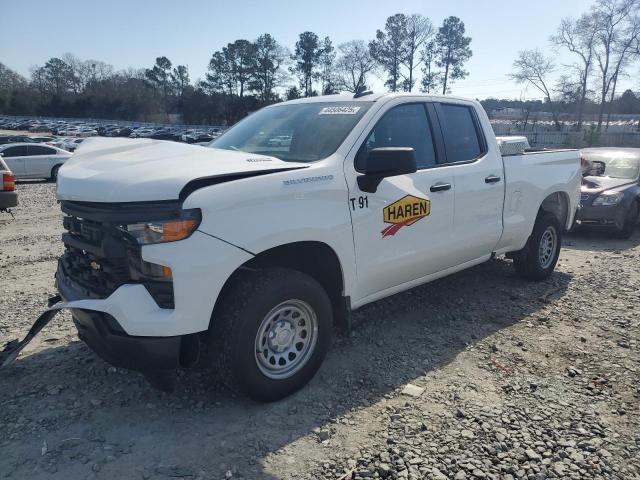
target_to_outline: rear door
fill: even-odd
[[[446,163],[452,166],[455,178],[455,211],[453,231],[452,254],[462,263],[475,260],[492,253],[502,233],[502,212],[504,197],[504,180],[502,158],[497,152],[490,152],[482,126],[473,104],[464,102],[440,103],[435,105],[441,129],[446,155]]]
[[[25,175],[35,178],[49,178],[51,175],[51,171],[57,152],[54,148],[41,145],[30,145],[27,147],[28,155],[25,160]]]
[[[21,178],[25,176],[25,169],[24,164],[27,153],[27,146],[19,145],[5,148],[2,152],[4,161],[17,178]]]

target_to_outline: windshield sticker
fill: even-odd
[[[353,115],[357,114],[361,107],[357,106],[337,106],[333,107],[324,107],[319,111],[318,115]]]
[[[284,180],[283,183],[285,185],[293,185],[313,182],[324,181],[329,181],[333,180],[334,176],[332,175],[321,175],[323,176],[306,177],[295,179]]]
[[[403,227],[412,225],[426,216],[430,215],[430,200],[421,198],[410,195],[408,195],[383,208],[383,222],[391,224],[381,231],[382,238],[394,235]]]

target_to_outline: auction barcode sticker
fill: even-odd
[[[339,115],[343,114],[348,115],[352,115],[357,114],[361,107],[357,106],[337,106],[333,107],[325,107],[320,110],[318,114],[321,115]]]

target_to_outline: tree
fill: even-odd
[[[556,34],[551,37],[551,41],[558,47],[565,48],[570,52],[578,56],[579,61],[570,66],[576,72],[578,79],[577,102],[578,108],[576,130],[580,131],[582,127],[582,119],[587,93],[589,79],[593,65],[594,48],[596,39],[597,32],[596,23],[593,15],[583,14],[579,19],[575,20],[568,18],[563,19]],[[568,84],[566,78],[563,84],[566,88]],[[564,94],[568,93],[565,88]]]
[[[180,112],[183,112],[185,94],[190,86],[190,82],[188,70],[187,66],[179,65],[174,67],[171,73],[171,83],[174,91],[179,100]]]
[[[233,95],[235,90],[235,83],[232,65],[230,65],[224,52],[222,51],[217,51],[213,53],[208,66],[208,72],[205,77],[206,79],[203,83],[203,88],[211,93],[212,92],[218,92]]]
[[[401,69],[403,63],[407,57],[406,53],[407,35],[407,17],[403,14],[399,13],[387,18],[385,26],[385,31],[377,30],[376,34],[376,38],[369,43],[370,54],[378,63],[387,74],[387,79],[384,84],[393,92],[398,90],[402,74]]]
[[[292,100],[300,98],[302,96],[299,90],[296,86],[291,86],[288,90],[287,88],[286,96],[286,100]]]
[[[434,33],[433,25],[429,19],[419,14],[413,14],[407,17],[406,28],[406,40],[404,57],[402,62],[407,70],[407,75],[404,82],[404,90],[411,92],[415,83],[414,72],[424,60],[423,56],[419,54],[422,47]]]
[[[435,39],[436,51],[436,63],[439,67],[444,68],[442,79],[442,93],[446,94],[449,87],[449,83],[456,80],[465,78],[468,74],[463,68],[464,63],[472,56],[472,52],[469,46],[472,38],[464,36],[465,32],[465,25],[460,19],[454,16],[450,16],[444,20],[442,27],[440,27]]]
[[[334,66],[336,55],[335,49],[329,37],[327,35],[321,43],[319,49],[319,64],[320,70],[319,75],[321,83],[321,94],[326,95],[335,93],[335,87],[337,82],[335,77]]]
[[[253,75],[255,67],[255,59],[256,45],[247,40],[238,40],[228,45],[222,50],[228,63],[232,77],[236,86],[236,93],[241,100],[244,96],[244,92]]]
[[[266,33],[257,38],[255,45],[255,63],[251,85],[251,89],[258,93],[262,102],[267,103],[275,99],[275,88],[281,83],[284,76],[281,68],[288,56],[287,50],[280,45],[270,34]]]
[[[37,69],[36,75],[41,85],[45,92],[59,97],[73,90],[73,72],[70,66],[60,58],[53,57],[44,66]]]
[[[436,58],[436,45],[434,41],[431,41],[426,44],[421,54],[421,60],[424,65],[422,70],[423,74],[421,82],[422,86],[421,91],[426,93],[430,93],[436,90],[440,84],[442,73],[434,69]]]
[[[321,51],[320,43],[317,35],[309,30],[300,34],[298,40],[295,45],[295,51],[291,58],[295,62],[291,69],[292,73],[298,75],[301,89],[304,91],[304,96],[307,97],[313,95],[313,81],[317,74],[318,63],[320,59]]]
[[[627,114],[636,114],[640,113],[640,97],[633,92],[629,89],[626,89],[620,97],[616,99],[618,113]]]
[[[340,55],[336,63],[338,88],[354,93],[361,90],[365,90],[367,86],[367,75],[373,72],[376,67],[376,62],[371,55],[369,49],[363,40],[355,40],[339,45],[338,48]]]
[[[549,77],[555,70],[555,66],[552,60],[544,56],[539,49],[520,51],[516,59],[513,64],[514,72],[508,76],[519,84],[524,84],[529,83],[542,93],[551,108],[556,128],[560,131],[560,126],[557,113],[553,105],[551,90],[548,85],[549,81]]]
[[[170,60],[166,57],[156,57],[156,62],[152,69],[145,70],[145,76],[155,88],[161,91],[165,113],[169,113],[170,80],[170,76],[172,64]]]
[[[613,100],[617,81],[623,70],[632,52],[640,34],[640,22],[637,17],[638,5],[638,0],[598,0],[592,9],[591,14],[597,30],[594,52],[600,75],[600,106],[598,114],[598,122],[597,131],[601,130],[607,99],[610,94]]]

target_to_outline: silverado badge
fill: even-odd
[[[385,223],[391,224],[381,231],[382,237],[393,236],[400,228],[411,225],[430,214],[430,200],[421,198],[410,195],[408,195],[383,208],[383,219]]]

